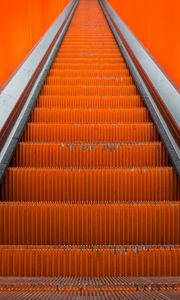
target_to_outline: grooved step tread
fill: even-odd
[[[7,296],[10,290],[10,297],[14,299],[32,299],[32,294],[28,291],[32,292],[35,299],[69,299],[83,297],[87,298],[112,299],[136,300],[141,299],[157,299],[161,300],[168,299],[178,299],[180,287],[179,277],[132,277],[93,277],[89,278],[75,277],[54,277],[50,278],[36,277],[17,277],[6,279],[6,277],[0,277],[0,283],[1,287],[0,294],[1,299],[11,299],[9,298],[2,298]]]

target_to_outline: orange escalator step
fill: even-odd
[[[133,82],[132,77],[128,76],[126,76],[118,78],[111,77],[109,78],[103,77],[105,78],[99,77],[92,77],[88,78],[82,77],[71,77],[67,78],[61,77],[54,77],[50,76],[52,77],[47,77],[46,82],[47,85],[61,85],[59,86],[68,85],[95,85],[99,86],[104,85],[108,86],[113,85],[118,85],[116,86],[123,85],[131,85]]]
[[[106,59],[112,59],[112,54],[108,53],[103,53],[105,54],[100,53],[96,52],[98,53],[89,52],[89,51],[84,53],[82,52],[66,52],[68,51],[62,52],[61,50],[57,53],[56,58],[58,59],[62,59],[60,58],[66,59],[70,59],[70,58],[74,59],[87,58]],[[113,53],[113,58],[123,58],[123,57],[118,51],[117,53]]]
[[[40,95],[37,102],[37,107],[58,108],[82,108],[80,109],[87,108],[136,108],[141,107],[143,106],[143,102],[140,96],[86,96],[44,96]]]
[[[139,246],[129,247],[118,246],[110,247],[103,247],[99,248],[98,246],[92,247],[85,246],[79,247],[68,246],[64,247],[59,246],[55,247],[34,247],[36,246],[28,247],[16,246],[12,247],[4,246],[0,246],[0,276],[65,276],[63,277],[72,276],[95,277],[104,276],[180,276],[180,270],[178,266],[180,263],[180,247],[152,247]]]
[[[20,143],[13,158],[13,166],[20,167],[38,167],[83,168],[109,168],[132,167],[143,167],[168,166],[168,156],[161,142],[155,142],[153,143],[131,143],[123,144],[125,143],[115,144],[112,143],[108,144],[65,144],[67,145],[59,144],[31,143]]]
[[[44,85],[41,92],[41,95],[51,95],[68,96],[72,96],[76,95],[81,96],[85,95],[99,96],[103,96],[107,95],[114,96],[120,95],[125,96],[133,96],[137,94],[137,89],[135,85],[113,86],[87,86],[75,85],[77,86],[71,85],[66,85],[62,86],[56,85]]]
[[[78,203],[78,202],[85,203],[102,203],[136,201],[176,201],[180,199],[180,184],[173,168],[167,167],[163,167],[159,168],[144,168],[134,169],[136,168],[120,169],[68,169],[34,168],[9,168],[7,172],[6,177],[2,186],[2,199],[6,201],[46,201]]]
[[[58,77],[60,76],[64,78],[75,77],[75,78],[80,76],[84,78],[90,77],[91,78],[97,77],[106,78],[111,77],[120,78],[123,76],[129,76],[129,72],[128,69],[116,70],[108,70],[90,69],[79,70],[63,69],[59,69],[55,68],[57,69],[50,69],[48,77],[49,76]]]
[[[84,124],[89,123],[105,123],[109,124],[116,123],[127,123],[140,122],[138,123],[150,122],[150,117],[148,112],[146,108],[116,109],[72,109],[42,108],[35,108],[32,114],[31,118],[31,122],[40,123],[80,123]]]
[[[179,233],[180,223],[180,203],[166,203],[156,204],[131,204],[87,205],[51,204],[34,203],[36,204],[24,203],[10,204],[6,203],[0,204],[0,226],[4,229],[0,237],[0,245],[83,245],[155,245],[180,244],[180,237]]]
[[[65,58],[59,57],[55,58],[54,63],[64,64],[84,64],[82,63],[89,64],[93,63],[98,64],[119,64],[124,63],[124,62],[123,58],[119,57],[115,58],[97,58],[93,57],[79,58],[73,58],[73,55],[72,58]]]
[[[74,64],[58,63],[54,62],[52,66],[52,69],[65,70],[79,70],[79,74],[81,70],[91,69],[94,70],[94,69],[101,70],[111,69],[114,70],[122,70],[126,69],[126,65],[125,62],[121,62],[117,64],[118,63],[110,64],[105,64],[93,63],[89,64],[85,63]]]
[[[65,143],[75,143],[79,142],[92,143],[99,143],[110,142],[114,143],[121,142],[153,142],[158,140],[158,134],[156,129],[153,123],[147,123],[109,124],[90,124],[86,125],[80,124],[64,124],[32,123],[28,123],[26,127],[24,135],[22,140],[27,142],[46,142],[50,143],[54,142]]]

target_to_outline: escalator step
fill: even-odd
[[[80,123],[84,124],[89,123],[111,123],[109,124],[116,123],[130,123],[134,122],[138,123],[145,122],[151,122],[150,117],[148,111],[144,108],[134,108],[128,109],[124,108],[120,109],[74,109],[42,108],[35,108],[32,114],[31,121],[37,123],[76,123]]]
[[[4,229],[0,237],[0,244],[3,245],[93,245],[155,245],[180,244],[180,203],[169,202],[144,204],[116,204],[98,205],[100,204],[89,205],[73,204],[75,205],[51,203],[14,203],[10,204],[7,202],[0,205],[0,226]]]
[[[109,144],[63,144],[29,143],[20,143],[13,158],[13,166],[20,167],[37,167],[82,168],[99,168],[142,167],[147,167],[168,166],[168,156],[161,142],[155,142],[153,143],[126,143],[115,144],[111,143]]]
[[[0,246],[0,276],[68,276],[81,276],[85,277],[92,276],[173,276],[180,276],[180,270],[178,267],[180,263],[180,248],[173,246],[162,247],[152,246],[133,246],[135,247],[111,246],[92,247],[84,246],[60,246],[54,247],[41,246],[24,247],[15,245],[17,246]]]
[[[111,109],[120,108],[135,108],[142,107],[143,105],[142,99],[138,96],[108,96],[110,97],[104,96],[51,96],[42,96],[42,95],[38,98],[37,107],[58,108],[82,108],[80,109],[87,108],[113,108]]]
[[[22,141],[35,142],[45,142],[50,143],[54,142],[63,143],[75,143],[79,142],[92,143],[103,143],[110,142],[114,143],[123,142],[153,142],[158,140],[158,134],[156,129],[153,123],[149,123],[138,123],[116,124],[61,124],[39,123],[28,123],[26,127]]]
[[[141,168],[137,169],[133,168],[121,169],[64,169],[42,168],[9,168],[2,189],[2,199],[9,201],[48,201],[76,203],[80,202],[83,203],[98,203],[130,201],[174,201],[179,199],[180,191],[180,185],[173,168],[167,167],[159,168]]]

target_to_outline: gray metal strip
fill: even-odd
[[[180,176],[180,150],[169,129],[163,117],[150,93],[145,84],[132,60],[127,51],[119,35],[113,25],[110,18],[106,12],[105,7],[115,23],[121,32],[122,32],[125,39],[128,38],[128,44],[131,49],[133,48],[135,56],[139,59],[142,66],[150,78],[150,80],[152,76],[152,83],[158,88],[160,95],[164,98],[165,93],[166,95],[165,97],[167,106],[170,102],[171,111],[175,111],[173,115],[178,123],[179,125],[180,117],[180,96],[176,90],[164,75],[148,54],[125,25],[124,24],[106,1],[107,0],[99,0],[100,4],[111,29],[118,44],[126,62],[130,70],[136,84],[142,97],[148,108],[152,118],[155,124],[168,152],[172,162],[179,176]],[[140,57],[142,53],[143,57]],[[144,58],[147,57],[147,60]],[[171,101],[173,97],[173,101]]]
[[[24,127],[28,120],[36,101],[42,86],[47,75],[61,43],[70,23],[76,8],[78,1],[76,0],[72,0],[72,1],[63,12],[53,26],[48,32],[47,41],[45,36],[41,41],[41,45],[39,50],[39,46],[36,53],[36,47],[33,54],[33,60],[29,58],[27,63],[31,69],[25,78],[21,87],[17,83],[21,80],[21,76],[27,72],[24,68],[25,62],[21,69],[18,73],[16,78],[12,78],[12,82],[9,83],[5,90],[11,91],[12,95],[14,90],[15,92],[14,96],[9,98],[7,93],[5,99],[4,97],[5,93],[1,94],[0,103],[0,120],[3,116],[3,123],[1,119],[1,126],[6,119],[8,114],[11,112],[12,107],[17,101],[19,96],[22,92],[23,87],[27,84],[27,80],[31,79],[31,71],[34,70],[42,56],[48,49],[47,45],[51,46],[50,45],[55,36],[69,13],[71,11],[67,21],[54,46],[49,57],[46,62],[31,92],[28,97],[26,102],[19,115],[0,153],[0,183],[4,175],[6,169],[10,161],[17,144],[19,141],[23,132]],[[16,90],[16,83],[18,88]],[[30,66],[32,62],[33,66]],[[51,38],[49,35],[52,34]]]

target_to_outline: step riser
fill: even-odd
[[[77,78],[78,77],[70,78],[66,78],[54,77],[50,76],[52,77],[47,78],[46,83],[48,85],[58,85],[62,86],[67,85],[83,85],[87,86],[88,85],[90,86],[95,85],[99,86],[103,85],[107,86],[114,85],[120,86],[118,85],[130,85],[134,82],[133,81],[131,77],[122,77],[119,79],[112,78],[108,79],[105,78],[105,79],[98,77],[100,78],[81,78],[83,77]]]
[[[74,125],[70,124],[41,124],[29,123],[26,128],[22,140],[28,142],[44,142],[51,143],[49,142],[70,143],[82,142],[89,143],[96,143],[98,142],[103,143],[110,142],[114,143],[123,142],[153,142],[158,140],[158,135],[157,131],[155,127],[152,123],[135,124],[129,124],[107,125],[102,124],[100,125],[84,125],[78,124]]]
[[[99,109],[93,110],[86,110],[80,109],[76,110],[68,109],[64,110],[52,109],[41,109],[35,108],[32,114],[30,121],[37,123],[75,123],[75,124],[80,123],[84,124],[89,123],[105,123],[109,124],[116,123],[134,123],[132,122],[139,123],[150,122],[151,120],[148,112],[145,108],[135,109],[123,109],[119,110],[105,109],[97,110]]]
[[[107,168],[130,167],[143,167],[168,166],[168,158],[162,143],[146,144],[106,144],[102,145],[94,144],[86,144],[82,145],[74,144],[67,145],[51,144],[52,145],[42,144],[20,143],[13,158],[13,166],[26,167],[47,167],[70,168]]]
[[[89,64],[93,63],[97,64],[120,64],[124,62],[123,58],[105,58],[91,58],[93,57],[87,58],[73,58],[75,57],[70,58],[66,58],[58,57],[59,58],[55,58],[54,63],[61,64],[81,64],[85,63]]]
[[[8,249],[0,249],[0,276],[80,276],[142,276],[180,276],[180,271],[178,267],[180,263],[180,248],[171,250],[168,249],[140,250],[136,253],[131,249],[126,250],[128,252],[111,249],[105,249],[101,248],[97,250],[71,249],[67,248],[66,250],[62,249],[23,249],[12,248]]]
[[[110,202],[135,201],[175,201],[179,199],[180,191],[180,185],[175,173],[172,168],[131,169],[85,170],[81,169],[77,170],[65,169],[41,169],[29,168],[25,169],[21,168],[10,168],[7,172],[6,178],[3,186],[2,187],[2,199],[9,201],[54,201],[66,203],[67,202],[76,203],[80,202],[87,203],[93,203],[97,202],[101,203]]]
[[[68,96],[70,97],[62,96],[61,97],[55,96],[40,96],[38,100],[37,105],[39,107],[60,108],[82,108],[80,109],[87,108],[112,108],[110,109],[117,108],[129,108],[142,107],[143,103],[140,97],[138,96],[115,96],[111,97],[111,96],[107,97],[107,96],[103,97],[97,96],[94,97],[90,96]]]
[[[95,96],[108,96],[106,95],[115,96],[119,95],[126,96],[133,96],[137,94],[137,89],[136,87],[132,85],[126,86],[114,86],[108,87],[104,86],[72,86],[61,86],[55,85],[48,86],[50,85],[44,85],[41,91],[41,95],[49,95],[70,96],[76,96],[74,95],[84,96],[88,95]]]
[[[0,227],[4,229],[0,237],[0,245],[82,245],[155,245],[180,244],[180,239],[179,229],[180,227],[180,204],[143,205],[143,204],[135,206],[125,204],[123,205],[77,205],[41,204],[27,205],[18,203],[17,205],[10,205],[6,204],[0,205]]]

